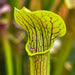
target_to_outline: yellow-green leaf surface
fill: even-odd
[[[20,10],[16,8],[15,7],[14,17],[17,23],[27,31],[28,35],[28,41],[26,47],[26,51],[27,51],[29,55],[33,55],[34,53],[34,55],[38,53],[41,54],[39,53],[44,53],[48,51],[49,51],[53,44],[53,43],[57,38],[62,36],[65,35],[66,31],[65,23],[64,22],[61,17],[56,14],[52,12],[43,10],[31,12],[31,11],[24,7]]]

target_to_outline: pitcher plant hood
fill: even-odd
[[[31,54],[31,56],[36,54],[39,53],[39,54],[47,52],[50,50],[54,42],[57,38],[65,35],[66,31],[66,27],[64,22],[62,18],[58,15],[50,11],[41,10],[37,11],[35,11],[31,12],[30,10],[25,7],[24,7],[20,10],[16,8],[14,10],[14,16],[15,20],[21,27],[27,31],[28,35],[28,41],[26,45],[26,51],[27,51],[30,56]]]

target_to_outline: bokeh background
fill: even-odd
[[[52,11],[61,16],[65,22],[67,30],[66,35],[64,37],[60,38],[57,39],[54,44],[52,49],[50,51],[50,56],[51,54],[50,58],[51,58],[50,60],[51,64],[50,62],[51,68],[50,75],[75,75],[75,0],[0,0],[0,75],[29,75],[29,71],[28,68],[29,70],[28,64],[29,64],[28,60],[28,56],[25,50],[25,45],[27,41],[27,36],[28,38],[26,31],[24,30],[15,22],[14,17],[14,7],[18,7],[16,8],[20,9],[24,6],[31,10],[32,11],[41,10],[45,10]]]

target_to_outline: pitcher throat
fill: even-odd
[[[47,53],[43,54],[38,54],[33,56],[29,56],[30,70],[30,75],[50,75],[50,55],[48,51]]]

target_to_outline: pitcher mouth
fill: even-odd
[[[30,57],[31,56],[40,55],[45,54],[49,52],[50,52],[51,46],[49,49],[42,52],[31,53],[27,48],[28,47],[25,47],[26,51]]]

